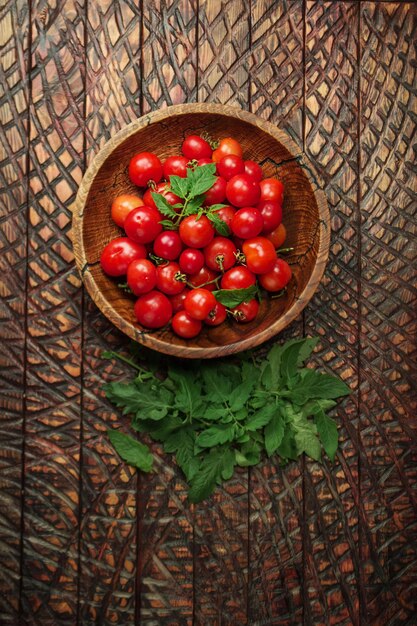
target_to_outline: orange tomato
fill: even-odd
[[[228,155],[234,155],[242,158],[243,153],[242,148],[238,141],[234,139],[229,137],[221,140],[217,149],[213,152],[212,156],[212,160],[217,163],[223,158]]]
[[[143,200],[139,197],[134,195],[128,194],[122,194],[114,199],[111,208],[111,216],[114,222],[119,226],[123,228],[125,220],[128,214],[134,209],[140,206],[143,206],[144,204]]]

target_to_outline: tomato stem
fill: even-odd
[[[294,247],[289,247],[287,248],[281,248],[276,250],[277,254],[285,254],[294,251]]]

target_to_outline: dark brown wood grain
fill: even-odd
[[[365,592],[363,611],[369,622],[406,623],[417,611],[415,588],[417,565],[415,547],[417,502],[416,481],[417,473],[415,367],[416,347],[415,343],[416,279],[417,271],[415,249],[416,202],[415,187],[410,177],[415,177],[415,150],[416,120],[412,112],[416,107],[416,59],[415,36],[417,9],[414,3],[378,5],[365,1],[361,11],[361,154],[360,189],[362,270],[361,361],[360,412],[360,490],[363,512],[361,531],[361,554]]]
[[[0,622],[13,625],[102,624],[189,625],[360,624],[364,626],[414,624],[417,571],[416,492],[417,464],[415,303],[416,297],[415,212],[416,4],[412,2],[369,2],[301,0],[203,1],[76,0],[19,2],[5,2],[0,10],[0,142],[1,348],[0,483]],[[236,105],[278,125],[304,150],[324,182],[332,216],[332,242],[329,265],[321,287],[303,315],[276,339],[319,333],[320,345],[312,361],[346,378],[354,393],[336,413],[342,443],[335,464],[300,461],[282,469],[272,459],[230,481],[206,503],[192,509],[186,501],[185,484],[174,462],[155,448],[157,473],[138,477],[116,457],[104,433],[109,424],[127,429],[128,423],[102,398],[101,384],[130,375],[127,367],[99,358],[105,348],[128,350],[128,343],[81,290],[70,243],[71,207],[85,168],[105,142],[141,114],[196,100]]]
[[[1,52],[0,75],[0,140],[1,144],[0,185],[0,295],[0,340],[2,347],[0,362],[0,438],[1,442],[0,459],[0,623],[5,624],[16,624],[18,619],[19,603],[21,545],[21,503],[25,374],[25,329],[26,241],[27,202],[28,98],[29,86],[27,78],[29,57],[28,50],[29,14],[24,2],[18,2],[5,6],[0,9],[0,46]]]
[[[306,333],[320,335],[320,343],[315,353],[315,362],[327,371],[337,373],[352,388],[351,396],[333,413],[339,425],[340,451],[333,466],[326,458],[323,464],[307,462],[304,470],[305,529],[304,558],[304,578],[308,601],[305,607],[305,621],[344,624],[359,624],[359,604],[360,562],[358,532],[358,460],[356,450],[359,321],[359,282],[360,260],[357,251],[359,247],[358,176],[358,104],[359,100],[358,39],[359,3],[306,2],[305,150],[313,159],[324,182],[332,218],[332,236],[329,262],[320,287],[305,311]]]
[[[30,147],[28,249],[28,293],[27,385],[24,471],[25,475],[23,520],[24,524],[22,600],[23,618],[31,624],[59,621],[64,624],[74,623],[77,610],[80,429],[81,348],[81,297],[80,282],[72,263],[72,244],[70,239],[71,215],[69,207],[82,175],[83,153],[83,68],[76,59],[83,59],[83,21],[79,3],[68,0],[59,12],[40,2],[32,2],[31,25],[31,94],[29,128]]]
[[[136,558],[137,548],[136,503],[137,475],[132,469],[120,465],[106,436],[107,428],[128,427],[104,398],[103,385],[108,380],[119,380],[131,374],[129,368],[114,361],[105,360],[100,356],[105,349],[126,350],[127,341],[98,311],[91,299],[85,294],[83,310],[83,356],[82,440],[83,444],[81,489],[82,523],[80,531],[79,623],[134,623],[136,607]],[[139,113],[139,90],[141,71],[137,61],[140,48],[140,28],[141,14],[139,2],[101,2],[89,1],[86,28],[86,68],[85,135],[86,167],[88,167],[101,146],[122,127],[135,119]],[[109,197],[106,209],[111,205]]]

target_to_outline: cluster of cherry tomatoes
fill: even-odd
[[[203,325],[216,326],[224,322],[227,316],[233,316],[237,322],[249,322],[256,317],[259,307],[259,295],[232,307],[227,307],[216,299],[219,290],[238,290],[257,285],[269,292],[278,292],[285,288],[291,278],[291,268],[285,260],[277,256],[277,249],[281,247],[286,237],[286,230],[282,223],[283,183],[276,178],[264,178],[261,166],[252,160],[244,160],[241,145],[233,138],[222,139],[214,149],[209,141],[197,135],[189,135],[183,142],[180,155],[168,157],[163,163],[154,153],[144,152],[134,155],[129,164],[129,177],[136,186],[146,189],[141,197],[131,194],[119,195],[112,203],[111,214],[115,223],[125,231],[125,236],[118,237],[106,245],[101,256],[102,270],[111,277],[126,277],[128,289],[137,297],[134,309],[137,320],[145,328],[154,329],[163,327],[170,323],[174,332],[182,338],[194,338],[201,330]],[[170,176],[186,178],[189,168],[194,169],[210,163],[216,163],[215,181],[204,194],[202,205],[191,215],[178,215],[178,220],[171,226],[157,208],[154,194],[161,194],[165,200],[178,214],[182,209],[184,200],[174,194],[170,186]],[[227,236],[220,234],[212,217],[213,213],[226,225]]]

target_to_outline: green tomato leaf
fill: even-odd
[[[191,198],[203,194],[213,186],[216,180],[215,172],[216,172],[216,163],[212,163],[196,167],[194,170],[188,168],[187,177],[189,181],[189,189],[188,196]]]
[[[275,413],[277,414],[273,415],[269,423],[265,427],[264,434],[265,444],[265,448],[267,453],[269,457],[276,452],[280,445],[283,439],[285,426],[282,417],[280,413]]]
[[[186,198],[189,190],[190,182],[188,178],[176,176],[176,175],[169,176],[171,191],[176,195],[183,199]]]
[[[237,289],[222,289],[213,291],[213,295],[214,295],[218,302],[229,308],[235,307],[244,302],[252,300],[257,294],[258,290],[256,285],[253,285],[247,288]]]
[[[164,230],[176,230],[178,229],[178,225],[174,224],[171,220],[161,220],[159,223],[163,226]]]
[[[226,237],[230,235],[230,229],[228,225],[218,216],[212,213],[207,213],[206,215],[207,217],[213,225],[217,232],[218,233],[222,236]]]
[[[189,417],[191,417],[198,412],[202,405],[202,386],[201,381],[197,378],[191,378],[188,373],[188,371],[177,366],[176,368],[171,367],[168,371],[168,376],[174,384],[174,406],[179,410]]]
[[[281,442],[277,449],[277,451],[281,458],[285,461],[290,459],[294,460],[298,457],[296,444],[295,439],[295,435],[294,431],[291,426],[287,425],[284,431],[283,437]]]
[[[198,195],[188,201],[187,206],[183,214],[185,216],[183,217],[188,216],[196,214],[201,208],[205,198],[204,195]],[[203,212],[204,214],[204,209]]]
[[[316,425],[319,437],[325,451],[331,461],[334,461],[336,452],[338,447],[338,434],[336,422],[331,418],[325,414],[323,410],[322,410],[316,414],[314,421]]]
[[[171,409],[173,404],[173,394],[160,383],[158,385],[153,381],[144,382],[134,381],[130,383],[121,383],[115,382],[104,386],[106,397],[114,403],[118,407],[123,409],[123,414],[133,413],[137,419],[146,419],[159,420],[165,417]]]
[[[324,374],[312,369],[307,369],[302,377],[291,390],[291,398],[294,403],[298,405],[304,405],[308,400],[317,399],[325,399],[329,400],[350,394],[350,389],[345,383],[338,378],[328,374]]]
[[[187,480],[191,480],[199,468],[200,460],[194,453],[196,434],[192,428],[183,428],[171,434],[164,442],[164,451],[176,454],[176,461],[186,476]]]
[[[260,453],[260,445],[256,442],[250,439],[247,443],[243,444],[240,450],[235,450],[235,458],[238,465],[242,467],[247,467],[255,465],[259,463],[261,454]]]
[[[161,214],[167,217],[177,217],[177,214],[173,208],[162,194],[152,192],[151,194],[154,201],[157,207]]]
[[[210,448],[233,440],[235,435],[235,426],[232,424],[218,424],[210,427],[199,434],[196,439],[196,446],[199,448]]]
[[[108,429],[107,433],[113,446],[121,458],[129,464],[145,472],[150,472],[153,464],[153,456],[148,447],[135,439],[117,430]]]
[[[280,362],[280,370],[281,376],[285,383],[286,384],[291,386],[292,380],[297,373],[297,369],[310,355],[318,341],[318,338],[303,338],[288,341],[283,347]]]
[[[262,407],[252,415],[248,418],[244,425],[248,431],[255,431],[266,426],[270,422],[272,418],[279,410],[274,401],[273,402]]]
[[[303,419],[300,415],[300,419],[294,424],[296,446],[298,455],[304,452],[309,456],[315,460],[319,460],[321,457],[321,447],[316,432],[316,428],[313,423]]]
[[[230,466],[234,464],[234,453],[227,445],[212,449],[208,454],[203,457],[198,470],[191,480],[191,486],[188,495],[190,502],[196,503],[208,497],[213,491],[216,486],[220,481],[223,473],[230,474]]]

